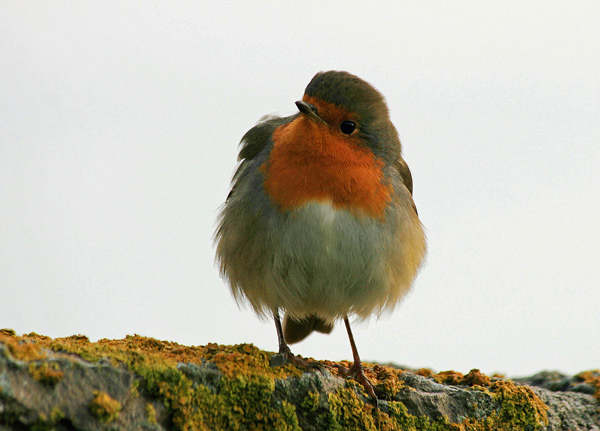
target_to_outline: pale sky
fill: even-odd
[[[268,351],[278,350],[274,323],[261,321],[247,308],[238,309],[214,264],[213,232],[218,209],[227,195],[241,136],[265,114],[291,114],[312,76],[320,70],[346,70],[367,80],[385,95],[414,177],[414,197],[428,234],[429,254],[410,294],[391,315],[353,326],[362,359],[467,373],[472,368],[514,376],[550,369],[570,373],[600,367],[600,180],[600,5],[594,1],[503,1],[337,2],[130,2],[106,1],[1,2],[0,16],[0,326],[57,337],[81,333],[94,340],[136,333],[190,345],[252,343]],[[343,324],[329,336],[317,334],[291,348],[301,355],[333,360],[352,358]]]

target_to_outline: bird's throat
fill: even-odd
[[[283,211],[288,211],[313,201],[330,201],[336,209],[344,208],[354,212],[360,212],[371,217],[384,218],[386,208],[391,199],[392,190],[391,185],[382,183],[384,163],[373,154],[367,147],[359,145],[355,138],[348,138],[335,131],[326,124],[315,122],[305,116],[301,115],[294,120],[277,128],[273,135],[274,146],[267,162],[260,167],[265,177],[264,186],[266,192]]]

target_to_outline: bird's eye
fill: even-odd
[[[356,127],[356,123],[352,121],[346,120],[340,124],[340,131],[345,134],[348,135],[352,134],[355,131]]]

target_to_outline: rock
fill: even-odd
[[[527,378],[510,380],[487,376],[474,369],[466,375],[452,371],[437,373],[424,369],[414,371],[369,363],[366,373],[375,386],[379,399],[378,409],[365,394],[361,385],[338,375],[335,362],[319,361],[320,370],[302,371],[290,365],[269,367],[271,354],[248,344],[229,346],[213,344],[191,347],[139,336],[129,336],[122,340],[103,340],[93,343],[83,336],[54,339],[34,334],[19,337],[11,330],[0,330],[0,431],[33,429],[40,430],[344,430],[600,430],[600,375],[597,371],[568,376],[551,372],[543,372]]]
[[[531,386],[533,392],[549,407],[548,414],[549,425],[548,429],[559,430],[600,430],[600,372],[596,370],[583,372],[573,376],[568,376],[555,371],[543,371],[529,377],[513,379],[517,382]],[[590,397],[595,396],[596,404],[590,404]]]

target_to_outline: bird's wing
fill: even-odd
[[[241,148],[238,157],[239,164],[233,176],[232,183],[232,188],[227,197],[228,201],[234,192],[237,181],[246,164],[252,161],[268,147],[272,142],[272,137],[273,133],[278,127],[294,118],[294,116],[288,117],[272,117],[264,117],[259,123],[247,132],[242,138],[240,144]]]
[[[406,162],[400,157],[399,157],[396,162],[394,166],[399,173],[402,179],[404,184],[412,195],[413,191],[413,185],[412,176],[409,168]]]
[[[287,117],[281,117],[272,116],[264,118],[255,126],[251,129],[243,136],[240,144],[241,148],[238,158],[239,161],[254,159],[272,140],[273,133],[278,127],[296,117],[295,116]]]
[[[394,167],[398,172],[404,184],[409,191],[412,196],[413,193],[413,185],[412,176],[409,168],[407,164],[402,157],[399,157],[394,165]],[[418,215],[418,212],[415,204],[413,200],[412,205],[414,210]]]

